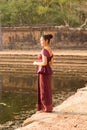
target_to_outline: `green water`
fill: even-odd
[[[29,117],[30,116],[37,111],[35,105],[37,101],[37,77],[35,76],[29,75],[31,76],[19,75],[9,75],[5,74],[7,75],[1,75],[0,78],[0,125],[5,124],[9,122],[13,124],[10,125],[14,125],[16,126],[22,123],[22,121]],[[53,101],[53,105],[55,106],[61,103],[67,98],[73,94],[75,93],[78,88],[84,87],[85,83],[87,83],[86,79],[85,81],[80,79],[74,78],[74,79],[60,78],[53,76],[52,79],[52,87]]]

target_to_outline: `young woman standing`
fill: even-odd
[[[53,55],[52,48],[51,50],[49,43],[50,45],[50,39],[54,38],[53,37],[53,35],[49,34],[41,36],[40,41],[40,43],[42,47],[41,53],[38,56],[38,61],[35,61],[33,64],[37,66],[38,80],[38,97],[37,110],[40,111],[47,112],[51,112],[53,108],[52,105],[52,99],[51,84],[51,79],[52,71],[51,67],[53,59]]]

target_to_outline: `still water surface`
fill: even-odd
[[[27,75],[29,76],[23,75],[9,75],[5,74],[7,75],[0,75],[0,124],[4,124],[9,121],[11,121],[15,122],[16,125],[20,123],[34,113],[35,113],[36,109],[35,106],[37,99],[37,76]],[[53,101],[53,105],[55,106],[61,103],[67,98],[73,94],[75,93],[78,88],[84,87],[85,83],[87,83],[86,79],[85,81],[77,78],[60,78],[53,76],[52,79],[52,85]]]

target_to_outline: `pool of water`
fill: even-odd
[[[5,74],[4,75],[0,75],[0,125],[3,125],[9,128],[10,126],[10,128],[14,126],[15,127],[19,126],[22,122],[24,120],[29,117],[34,113],[36,112],[36,108],[35,105],[37,101],[37,76],[27,75],[16,75],[8,74],[10,75]],[[53,101],[53,105],[55,106],[61,103],[67,98],[73,94],[75,93],[78,88],[84,87],[84,86],[87,82],[87,81],[82,79],[83,80],[76,78],[60,78],[53,76],[52,79],[52,89]]]

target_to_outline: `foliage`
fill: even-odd
[[[84,22],[87,17],[87,11],[86,6],[87,8],[87,2],[84,0],[50,0],[0,0],[0,6],[1,14],[0,14],[3,27],[4,26],[19,26],[23,25],[40,24],[45,24],[49,25],[50,24],[55,25],[53,24],[60,25],[65,25],[67,24],[74,27],[77,26],[79,26],[84,23]]]

